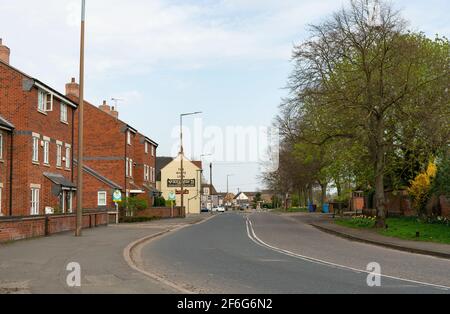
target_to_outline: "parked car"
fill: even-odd
[[[226,207],[220,206],[216,207],[214,207],[212,211],[215,212],[222,212],[222,213],[226,211],[225,208]]]
[[[202,208],[201,211],[203,213],[208,213],[210,210],[207,208]]]

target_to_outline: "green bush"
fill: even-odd
[[[439,196],[444,195],[450,198],[450,158],[447,156],[445,156],[439,160],[437,166],[438,170],[435,178],[432,183],[431,191],[434,195]]]
[[[167,200],[166,200],[164,204],[165,207],[172,207],[172,205],[174,202],[175,201]]]
[[[129,197],[120,203],[120,208],[123,209],[127,209],[130,211],[141,211],[147,209],[148,209],[148,204],[147,200],[140,199],[136,197]]]
[[[166,205],[166,199],[165,201],[164,197],[155,197],[154,202],[154,207],[165,207]]]

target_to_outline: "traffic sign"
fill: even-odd
[[[168,200],[171,201],[176,201],[176,194],[174,192],[170,192],[168,196]]]
[[[118,203],[122,201],[122,194],[120,190],[115,190],[113,194],[113,202]]]

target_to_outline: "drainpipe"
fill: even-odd
[[[74,140],[74,124],[75,110],[72,110],[72,122],[71,135],[72,139],[71,158],[72,158],[71,163],[71,181],[74,182],[74,167],[73,163],[74,157],[74,147],[75,149]],[[77,190],[78,192],[78,188],[77,186]],[[61,154],[62,156],[62,151]]]
[[[10,141],[10,171],[9,190],[9,198],[10,196],[9,203],[9,216],[13,216],[13,211],[12,207],[13,205],[13,145],[14,131],[11,131],[10,136],[11,136]]]
[[[127,139],[129,130],[127,128],[124,134],[125,134],[124,138],[125,148],[125,160],[124,158],[125,166],[125,179],[124,183],[125,193],[125,198],[127,198],[127,168],[129,165],[129,159],[127,163],[128,151],[128,146]],[[128,202],[126,202],[126,210],[128,210]]]

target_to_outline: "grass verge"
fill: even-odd
[[[350,219],[337,219],[336,222],[339,225],[352,228],[363,229],[372,229],[382,235],[408,240],[441,243],[446,244],[450,244],[450,224],[446,221],[439,221],[427,222],[417,218],[412,217],[392,218],[388,218],[387,221],[388,228],[386,229],[378,230],[374,228],[374,219],[369,217],[355,217]],[[417,232],[419,236],[417,238]]]

